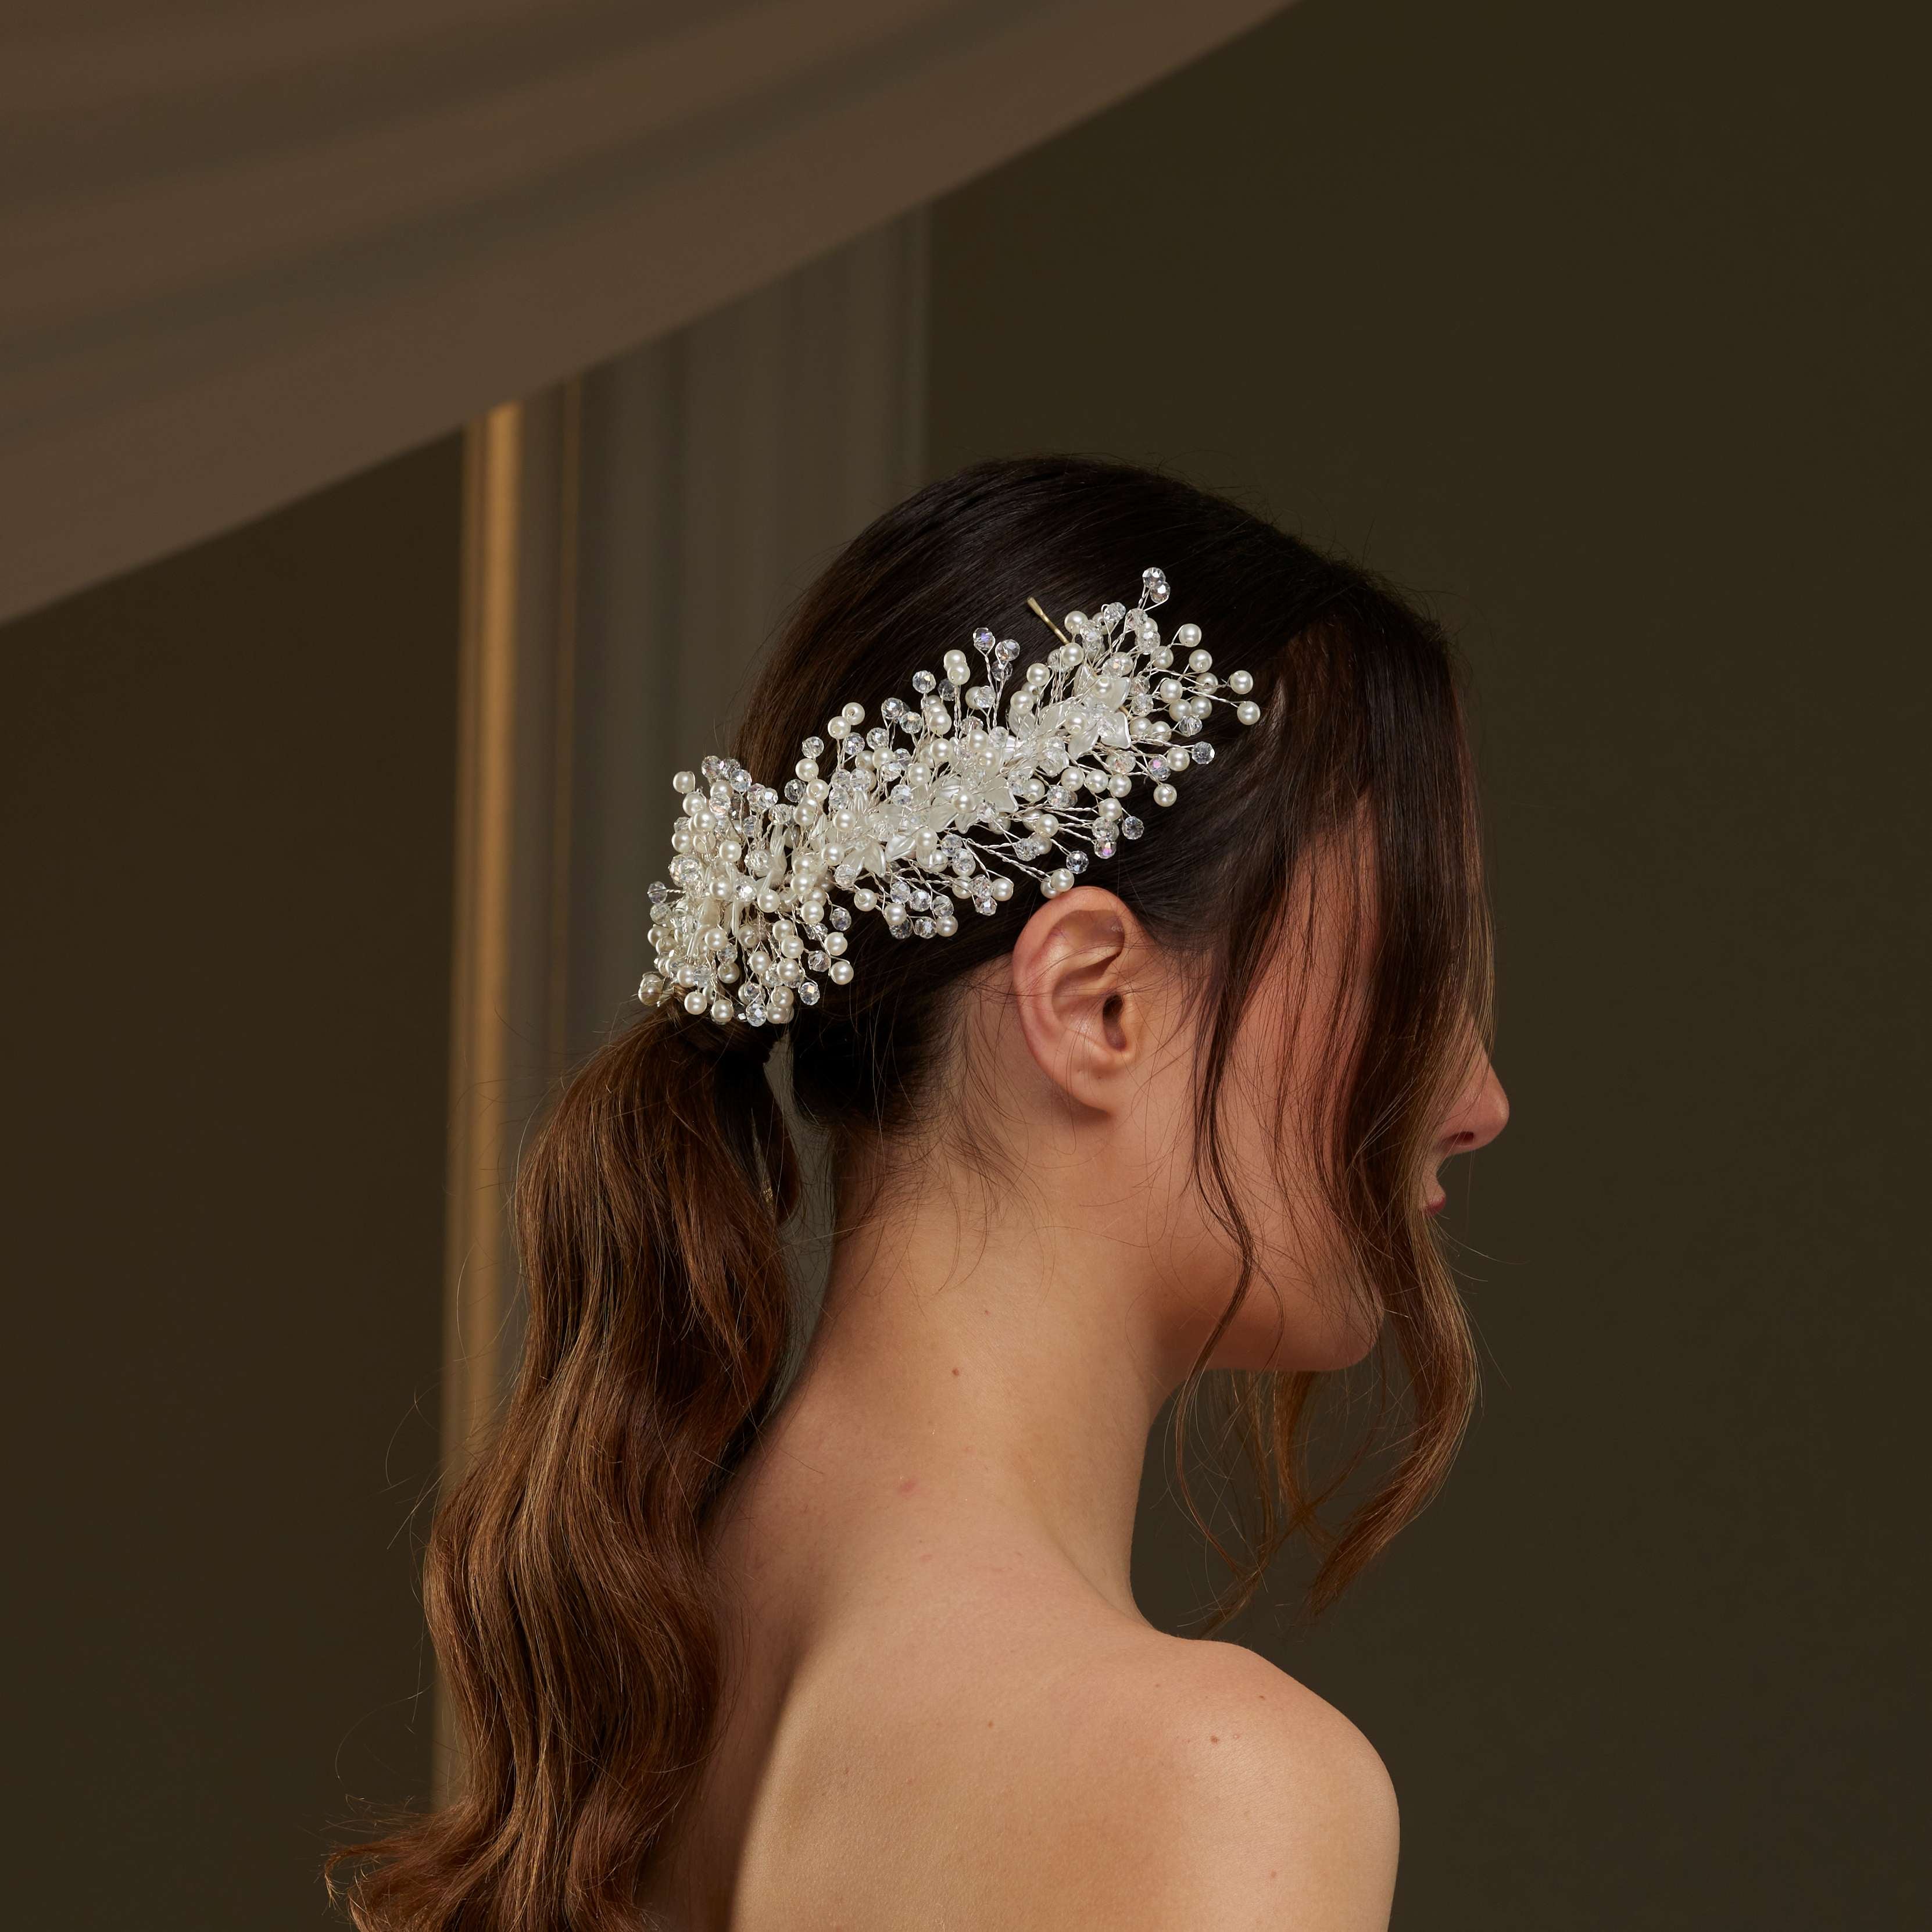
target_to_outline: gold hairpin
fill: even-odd
[[[1048,616],[1035,597],[1030,596],[1027,600],[1028,605],[1054,633],[1064,645],[1070,641]]]

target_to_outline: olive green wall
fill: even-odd
[[[1360,1721],[1391,1766],[1406,1814],[1400,1928],[1890,1927],[1925,1922],[1923,1508],[1912,1415],[1923,1402],[1928,854],[1923,203],[1907,9],[1310,0],[1244,42],[940,205],[933,225],[932,463],[1064,447],[1168,464],[1390,574],[1451,620],[1478,675],[1501,928],[1501,1066],[1516,1114],[1459,1211],[1487,1367],[1486,1406],[1449,1492],[1317,1636],[1296,1636],[1278,1613],[1240,1628]],[[1210,1573],[1157,1495],[1138,1565],[1150,1612],[1178,1620]]]
[[[9,1576],[0,1621],[8,1709],[8,1923],[80,1932],[255,1932],[326,1922],[316,1870],[346,1795],[391,1802],[426,1787],[429,1729],[410,1701],[424,1676],[406,1520],[436,1458],[455,726],[459,452],[454,440],[406,457],[264,521],[0,628],[0,871],[6,1132],[0,1156],[6,1295]]]

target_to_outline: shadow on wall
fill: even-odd
[[[426,1790],[430,1742],[409,1512],[434,1466],[444,1192],[459,473],[454,440],[423,449],[258,524],[0,629],[0,868],[7,881],[7,1240],[14,1371],[7,1402],[17,1487],[6,1633],[16,1780],[9,1895],[20,1924],[80,1928],[263,1928],[318,1916],[323,1832],[351,1794],[389,1802]]]

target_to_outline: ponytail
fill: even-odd
[[[438,1510],[425,1563],[424,1609],[466,1756],[466,1787],[452,1804],[330,1861],[357,1868],[338,1890],[363,1932],[628,1932],[640,1870],[700,1767],[722,1688],[717,1621],[703,1544],[708,1508],[744,1455],[772,1398],[789,1339],[791,1305],[778,1231],[797,1196],[797,1165],[759,1052],[772,1036],[694,1024],[662,1011],[649,1013],[591,1060],[568,1086],[518,1174],[514,1216],[530,1310],[522,1362],[500,1432]]]

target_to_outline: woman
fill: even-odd
[[[428,1564],[427,1605],[468,1756],[462,1798],[360,1852],[351,1906],[364,1928],[550,1932],[609,1928],[1382,1927],[1394,1884],[1396,1808],[1379,1759],[1343,1717],[1245,1648],[1157,1633],[1136,1611],[1128,1552],[1149,1426],[1178,1390],[1183,1419],[1211,1370],[1269,1480],[1225,1608],[1244,1602],[1289,1533],[1318,1538],[1324,1604],[1414,1514],[1446,1472],[1474,1385],[1467,1329],[1430,1230],[1444,1159],[1492,1139],[1507,1111],[1485,1052],[1489,957],[1469,764],[1449,652],[1436,630],[1372,583],[1233,507],[1162,476],[1082,460],[987,464],[921,491],[859,537],[808,593],[752,699],[737,757],[678,777],[671,883],[657,887],[645,1015],[577,1076],[525,1162],[516,1204],[530,1308],[525,1360],[498,1442],[442,1508]],[[1384,1339],[1399,1361],[1408,1430],[1386,1484],[1331,1532],[1302,1456],[1311,1395]],[[781,1390],[796,1318],[780,1240],[799,1183],[765,1062],[782,1034],[795,1107],[827,1136],[838,1214],[826,1296],[800,1368]]]

